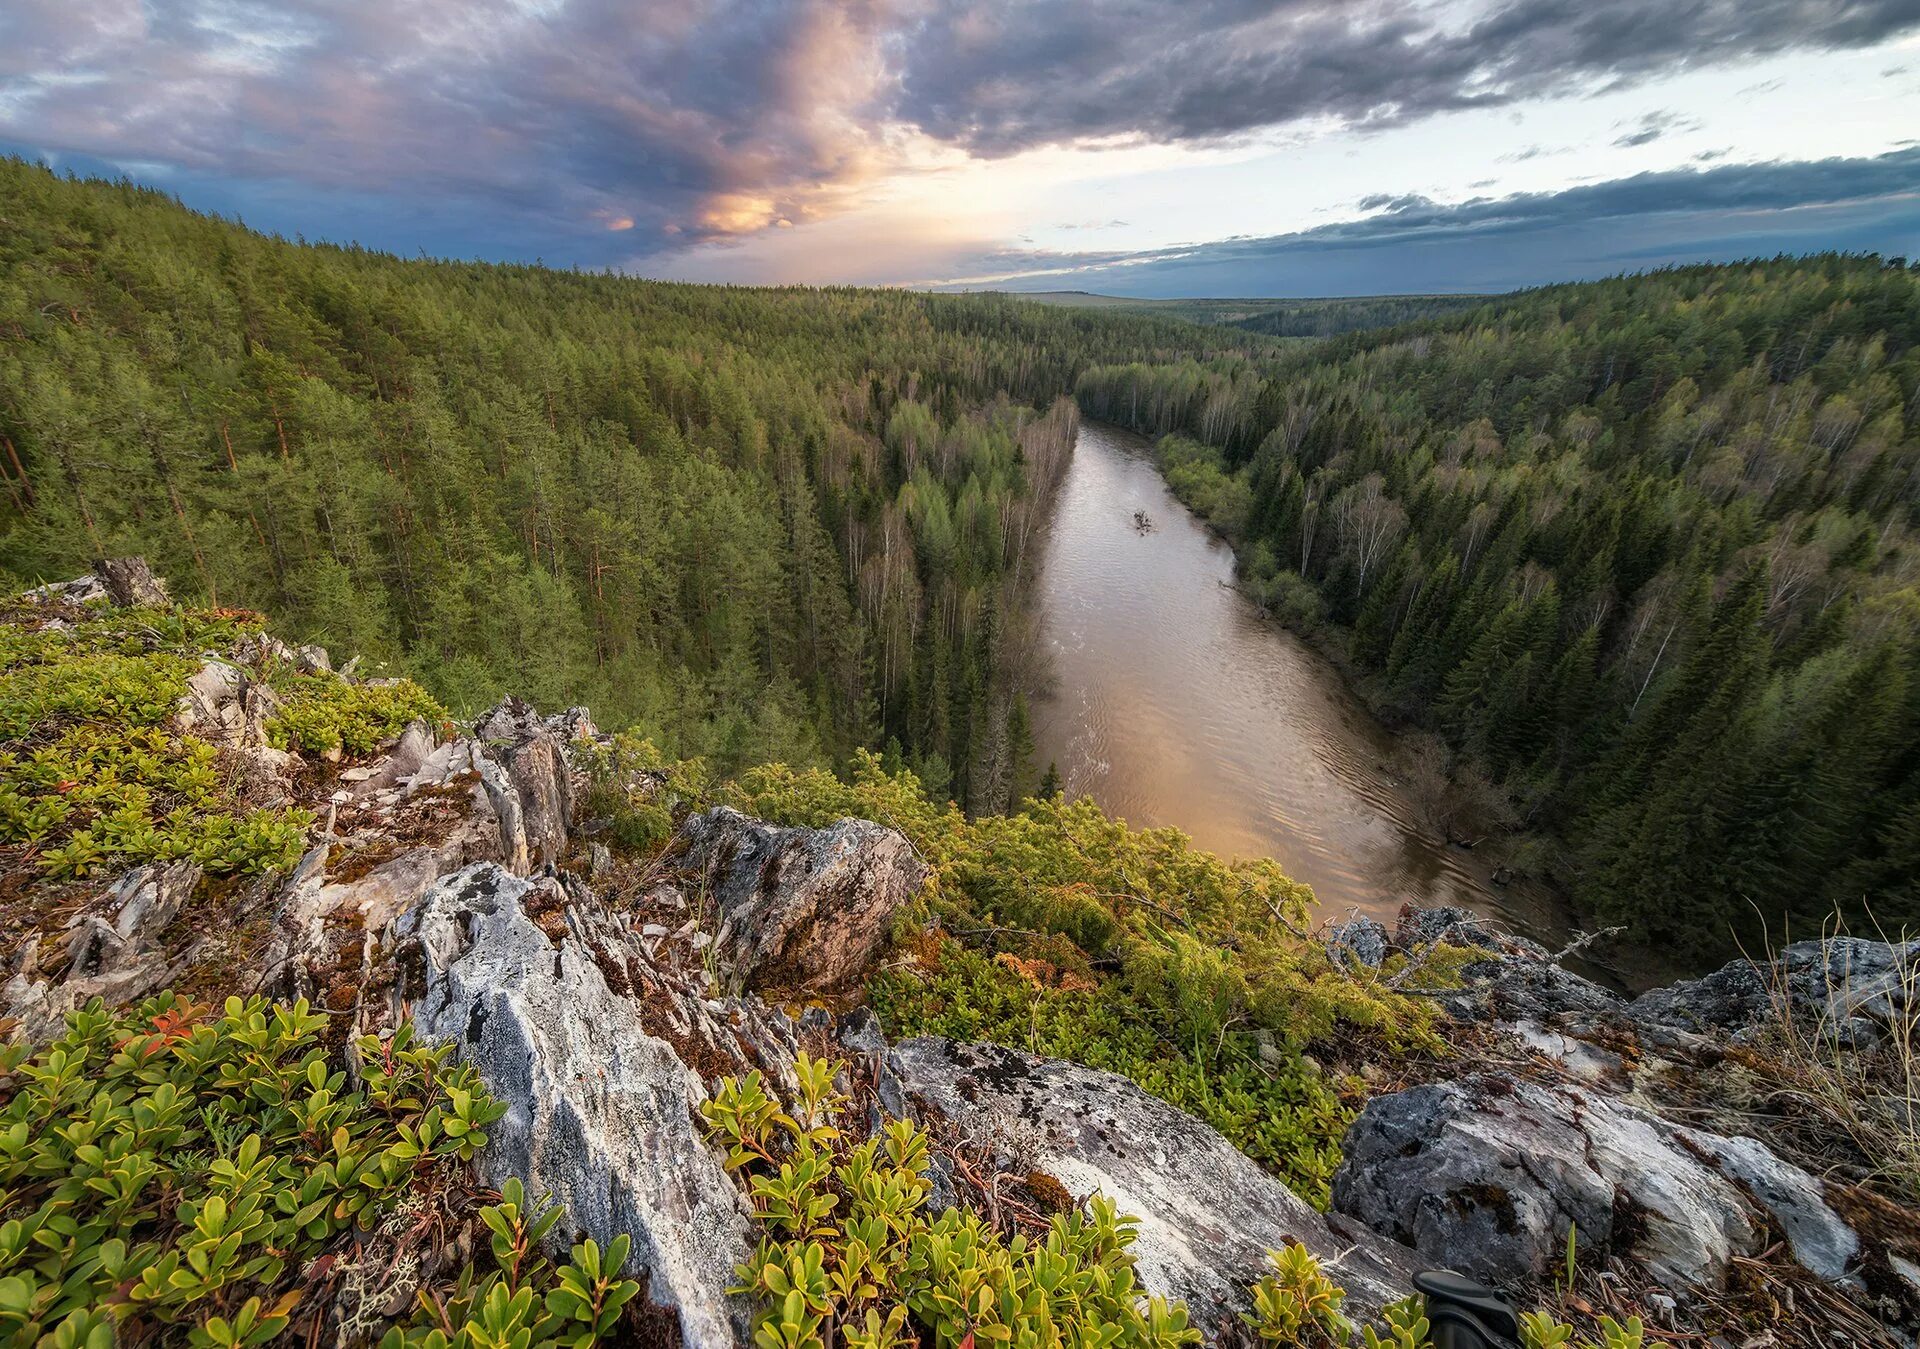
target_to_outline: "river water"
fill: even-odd
[[[1292,877],[1312,885],[1323,915],[1363,912],[1391,922],[1403,901],[1461,904],[1549,942],[1564,938],[1567,923],[1552,896],[1533,887],[1493,885],[1487,859],[1447,843],[1420,815],[1400,783],[1400,744],[1347,689],[1338,670],[1234,590],[1233,554],[1176,500],[1158,472],[1146,442],[1113,426],[1087,421],[1083,425],[1043,549],[1038,587],[1042,649],[1051,670],[1047,691],[1034,706],[1039,763],[1055,762],[1069,795],[1086,795],[1135,826],[1175,826],[1222,856],[1272,856]],[[1144,533],[1133,524],[1135,511],[1145,511],[1154,526]]]

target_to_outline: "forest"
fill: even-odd
[[[266,237],[128,184],[65,179],[17,160],[0,160],[0,567],[13,587],[84,572],[95,557],[145,554],[184,599],[267,612],[290,633],[363,658],[363,670],[415,676],[457,712],[517,690],[548,705],[587,703],[611,725],[638,725],[675,754],[707,756],[722,771],[758,762],[840,763],[854,747],[887,745],[934,790],[979,811],[1006,809],[1034,784],[1025,756],[1023,563],[1074,438],[1073,381],[1093,361],[1167,361],[1200,348],[1223,355],[1261,340],[1148,316],[1040,308],[991,296],[681,286],[531,267],[435,262]]]
[[[1154,437],[1173,487],[1235,545],[1246,586],[1269,610],[1334,647],[1383,713],[1444,735],[1457,775],[1481,775],[1498,788],[1528,840],[1523,865],[1569,886],[1586,913],[1682,951],[1718,951],[1732,939],[1815,935],[1829,913],[1890,930],[1920,922],[1920,554],[1920,270],[1899,259],[1835,255],[1678,269],[1519,293],[1454,313],[1276,352],[1102,366],[1079,377],[1082,408]]]
[[[1374,328],[1382,328],[1449,314],[1486,304],[1486,296],[1386,296],[1366,298],[1311,300],[1279,305],[1265,312],[1233,321],[1235,326],[1247,331],[1285,337],[1327,337]]]
[[[1898,259],[1835,255],[1661,271],[1487,299],[1388,298],[1299,311],[1395,323],[1303,342],[1132,309],[900,291],[702,287],[527,266],[433,261],[268,237],[129,184],[75,180],[0,160],[0,578],[15,586],[80,573],[97,557],[145,553],[186,600],[271,613],[286,631],[419,681],[457,713],[518,690],[549,706],[580,702],[724,773],[762,762],[831,767],[870,747],[976,815],[1013,809],[1039,786],[1025,700],[1042,679],[1026,592],[1033,551],[1083,411],[1154,437],[1174,488],[1235,544],[1246,588],[1272,612],[1335,648],[1383,714],[1444,736],[1454,779],[1488,783],[1523,868],[1567,886],[1590,917],[1699,954],[1761,933],[1806,932],[1834,909],[1890,927],[1920,920],[1920,434],[1920,272]]]

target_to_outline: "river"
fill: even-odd
[[[1364,913],[1391,922],[1403,901],[1460,904],[1552,943],[1568,932],[1564,912],[1552,895],[1532,886],[1495,886],[1486,858],[1445,842],[1421,817],[1401,783],[1399,742],[1347,688],[1339,670],[1235,591],[1233,553],[1178,502],[1155,467],[1148,442],[1110,425],[1087,421],[1083,425],[1042,552],[1038,582],[1041,647],[1051,675],[1033,716],[1040,764],[1055,763],[1069,795],[1091,795],[1105,810],[1138,826],[1176,826],[1209,851],[1236,857],[1269,856],[1314,889],[1322,914]],[[1153,528],[1136,529],[1134,511],[1145,511]]]

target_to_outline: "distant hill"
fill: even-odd
[[[1082,291],[1048,291],[1044,292],[1008,292],[1015,298],[1060,307],[1134,311],[1206,325],[1233,325],[1263,315],[1292,302],[1278,298],[1184,298],[1156,299],[1115,296]]]
[[[1318,338],[1430,319],[1475,308],[1499,297],[1471,295],[1415,295],[1318,299],[1280,302],[1270,311],[1229,322],[1242,329],[1271,336]]]
[[[1250,332],[1283,337],[1322,337],[1436,317],[1484,304],[1490,297],[1482,295],[1417,295],[1287,298],[1276,297],[1143,299],[1079,291],[1018,293],[1017,298],[1054,306],[1134,311],[1205,325],[1234,326]]]

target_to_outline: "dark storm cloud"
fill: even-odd
[[[1004,153],[1047,142],[1119,135],[1178,140],[1222,137],[1306,118],[1329,117],[1364,126],[1398,123],[1442,112],[1628,85],[1668,72],[1800,50],[1871,46],[1920,25],[1920,0],[1517,0],[1468,23],[1448,24],[1448,11],[1375,0],[1187,0],[1179,5],[1103,0],[1069,6],[1036,6],[1020,0],[988,0],[930,15],[907,44],[901,103],[906,115],[935,135],[983,153]]]
[[[1830,248],[1920,254],[1920,151],[1919,147],[1877,157],[1653,172],[1561,191],[1441,204],[1416,194],[1367,198],[1360,218],[1284,235],[1229,240],[1137,253],[1008,253],[978,258],[981,273],[1031,273],[1010,283],[1022,289],[1080,288],[1143,295],[1293,295],[1502,289],[1575,276],[1591,276],[1671,262],[1718,259]]]
[[[1311,119],[1378,127],[1443,112],[1619,86],[1677,71],[1789,51],[1863,47],[1920,27],[1920,0],[1528,0],[1451,7],[1382,0],[713,0],[7,0],[0,4],[0,145],[62,163],[118,169],[271,226],[395,247],[598,262],[832,213],[900,164],[899,127],[984,155],[1091,137],[1208,140]]]
[[[167,185],[215,180],[266,185],[254,195],[268,201],[301,197],[319,206],[314,229],[329,221],[328,194],[346,193],[349,218],[403,220],[411,203],[432,202],[450,222],[470,211],[508,219],[522,239],[639,231],[621,246],[750,230],[810,214],[863,174],[874,146],[858,132],[879,82],[885,4],[838,0],[633,5],[617,0],[567,0],[553,5],[487,0],[10,0],[0,8],[0,139],[38,154],[91,156]]]

